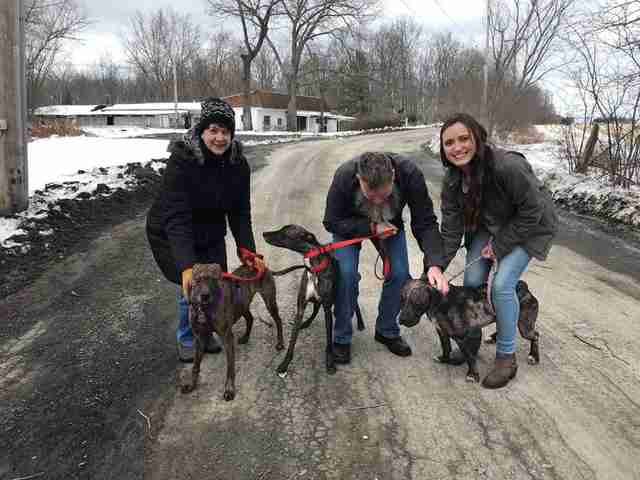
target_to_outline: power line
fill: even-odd
[[[470,40],[472,45],[476,46],[477,41],[472,38],[463,27],[456,22],[447,12],[439,1],[440,0],[433,0],[436,5],[439,9],[448,19],[451,22],[455,29],[462,33]],[[401,0],[401,2],[407,10],[411,13],[416,17],[421,17],[412,6],[408,4],[406,0]]]
[[[439,0],[433,0],[434,2],[441,11],[454,25],[454,26],[458,26],[456,21],[451,17],[440,3]]]

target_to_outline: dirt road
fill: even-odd
[[[524,277],[540,300],[541,364],[526,365],[527,343],[518,339],[519,373],[509,387],[495,392],[465,382],[464,368],[447,367],[432,361],[440,349],[432,325],[425,321],[401,332],[413,347],[413,357],[397,358],[372,339],[380,285],[372,272],[376,254],[368,244],[361,258],[361,304],[368,330],[354,334],[353,362],[330,377],[324,372],[324,322],[318,321],[301,334],[288,377],[280,379],[273,370],[284,353],[275,352],[275,330],[257,321],[250,344],[237,347],[237,396],[234,402],[222,401],[225,361],[221,354],[204,357],[201,388],[187,397],[176,390],[173,333],[175,318],[175,289],[162,280],[145,245],[142,216],[106,232],[99,241],[45,273],[36,284],[0,302],[0,314],[8,319],[2,328],[0,374],[0,479],[43,473],[40,478],[263,479],[640,479],[640,273],[640,251],[611,236],[588,230],[580,220],[567,216],[548,263],[533,262]],[[291,223],[303,224],[325,241],[330,240],[321,224],[326,191],[337,164],[364,150],[386,149],[426,158],[419,150],[425,130],[285,146],[272,153],[269,166],[253,176],[255,232]],[[292,319],[298,274],[278,279],[278,299],[284,320]],[[300,261],[296,254],[267,246],[257,234],[258,247],[276,270]],[[440,167],[432,161],[424,166],[432,195],[438,206]],[[485,345],[480,352],[480,373],[484,376],[493,359],[493,346]],[[412,274],[419,275],[421,256],[413,238],[409,235]],[[259,299],[253,307],[258,317],[269,319]],[[462,268],[459,257],[450,271]]]

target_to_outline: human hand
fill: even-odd
[[[257,271],[261,272],[265,271],[266,267],[262,255],[256,254],[247,250],[243,249],[241,251],[241,260],[244,265]]]
[[[187,268],[181,273],[182,289],[183,297],[188,301],[190,297],[190,292],[192,283],[193,273],[193,268]]]
[[[253,260],[253,267],[256,271],[261,272],[262,272],[266,271],[266,265],[262,256],[255,256]]]
[[[481,252],[481,256],[484,258],[491,260],[495,260],[496,256],[493,250],[491,241],[489,241],[483,248]]]
[[[394,225],[388,222],[382,222],[380,223],[373,223],[372,229],[374,235],[376,235],[379,239],[383,240],[390,237],[394,235],[398,232],[398,228]]]
[[[437,288],[442,294],[446,296],[449,291],[449,285],[448,281],[444,275],[441,268],[438,266],[431,266],[427,272],[427,279],[429,284],[433,287]]]

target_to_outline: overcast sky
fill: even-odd
[[[73,44],[70,55],[72,62],[78,65],[89,65],[108,52],[118,61],[123,57],[121,41],[130,17],[138,10],[145,12],[155,11],[161,8],[171,7],[179,12],[191,14],[192,18],[206,30],[217,28],[216,20],[206,14],[206,0],[150,0],[78,0],[84,6],[87,14],[92,22],[91,26],[80,35],[81,44]],[[423,23],[428,30],[452,30],[459,39],[469,44],[474,43],[481,44],[482,32],[483,0],[457,0],[453,2],[441,0],[383,0],[383,17],[391,18],[404,15],[410,16]]]
[[[92,22],[91,26],[79,36],[81,43],[74,43],[70,52],[70,60],[78,66],[92,66],[102,56],[109,55],[115,60],[124,64],[124,54],[122,48],[122,40],[128,25],[129,18],[138,10],[146,13],[169,7],[182,13],[188,13],[206,31],[220,28],[215,19],[206,14],[207,4],[206,0],[182,0],[178,3],[174,0],[78,0],[85,8],[87,14]],[[483,24],[485,0],[383,0],[383,8],[380,21],[400,16],[409,16],[422,23],[427,31],[451,31],[457,39],[469,45],[474,45],[480,48],[484,45]],[[544,81],[545,88],[553,93],[557,109],[561,112],[571,107],[566,107],[567,87],[563,81],[550,78]],[[224,25],[224,30],[230,30],[229,25]]]

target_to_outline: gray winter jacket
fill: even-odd
[[[499,261],[517,246],[522,246],[532,257],[542,260],[546,259],[558,227],[558,221],[552,199],[548,191],[536,177],[530,164],[521,153],[492,148],[492,155],[485,156],[487,161],[484,185],[479,228],[485,229],[493,235],[493,249]],[[445,175],[441,196],[442,223],[441,229],[444,245],[445,269],[455,256],[465,234],[464,219],[464,195],[462,187],[462,173],[458,168],[449,167]]]

